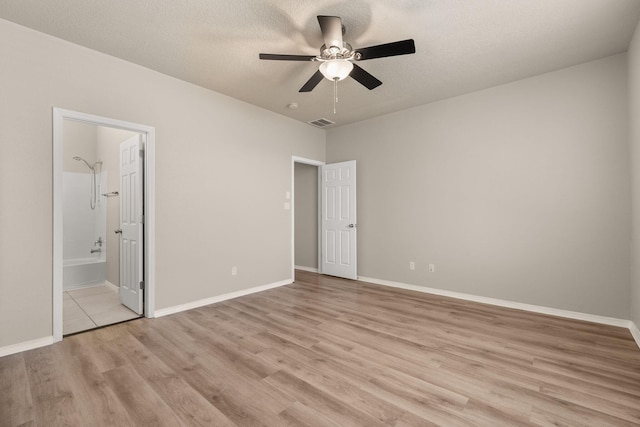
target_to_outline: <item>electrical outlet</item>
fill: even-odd
[[[231,270],[231,274],[232,276],[236,276],[237,274],[237,266],[233,266]]]
[[[409,269],[411,270],[415,270],[415,263],[414,261],[410,261],[409,264]]]
[[[434,271],[435,273],[435,264],[429,264],[429,272],[433,273]]]

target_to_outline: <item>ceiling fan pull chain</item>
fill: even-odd
[[[339,79],[335,77],[334,82],[334,109],[333,113],[336,114],[336,103],[338,102],[337,89],[337,83]]]

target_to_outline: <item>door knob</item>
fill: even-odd
[[[348,227],[350,228],[354,228],[357,226],[354,224],[349,224]]]
[[[116,234],[122,234],[122,229],[118,229],[113,232]]]

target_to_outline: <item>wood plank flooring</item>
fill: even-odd
[[[65,338],[55,345],[0,358],[0,426],[426,426],[640,426],[640,352],[628,330],[519,311],[297,271],[295,284],[157,319],[141,319]]]

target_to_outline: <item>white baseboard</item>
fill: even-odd
[[[114,284],[107,280],[103,283],[110,287],[114,291],[119,293],[119,286],[114,285]]]
[[[0,347],[0,357],[6,356],[17,353],[33,349],[50,345],[54,343],[53,336],[50,336],[41,338],[11,345]]]
[[[574,319],[628,328],[639,348],[640,348],[640,331],[633,321],[564,310],[527,304],[437,289],[360,276],[358,280],[380,285],[449,297],[493,305]],[[282,286],[293,283],[291,279],[281,281],[191,302],[157,310],[154,317],[160,317],[199,307]],[[11,345],[0,347],[0,357],[54,344],[53,335],[37,339]],[[296,265],[297,269],[303,270],[307,267],[300,268]],[[114,287],[116,285],[108,284]]]
[[[161,317],[172,314],[224,301],[251,294],[286,285],[293,283],[293,279],[289,279],[255,287],[220,295],[170,307],[155,310],[154,317]]]
[[[80,289],[84,289],[102,285],[105,283],[102,281],[91,281],[93,282],[89,282],[72,285],[63,288],[63,291],[71,291]]]
[[[631,321],[627,320],[584,313],[516,302],[450,291],[384,280],[359,276],[358,280],[371,283],[414,291],[438,295],[487,304],[504,307],[567,318],[627,328],[630,328]]]
[[[629,321],[629,329],[635,341],[639,348],[640,350],[640,331],[638,327],[633,321]]]
[[[318,273],[318,269],[316,268],[309,267],[303,266],[295,265],[295,269],[305,271],[316,273]]]

